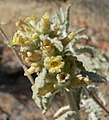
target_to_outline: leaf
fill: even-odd
[[[72,116],[76,114],[75,111],[68,111],[62,115],[58,118],[54,119],[57,120],[71,120]]]
[[[39,95],[43,96],[50,92],[52,93],[56,91],[56,88],[54,88],[54,83],[46,83],[46,84],[43,88],[39,89]]]
[[[67,55],[67,53],[64,57],[64,58],[66,62],[64,66],[65,66],[64,69],[64,71],[70,73],[72,75],[76,74],[74,73],[79,74],[80,72],[81,71],[85,70],[85,69],[82,62],[77,60],[77,57],[76,57],[72,55]]]
[[[81,46],[77,51],[81,52],[79,53],[83,53],[87,52],[88,53],[93,57],[95,56],[94,53],[95,55],[94,48],[90,46],[88,46],[84,45],[86,46]]]
[[[86,98],[88,99],[83,98],[82,100],[81,98],[81,107],[84,111],[85,109],[86,114],[87,112],[89,116],[92,120],[100,120],[100,118],[102,115],[102,110],[100,106],[91,98]]]
[[[45,84],[45,79],[44,81],[46,74],[46,70],[44,67],[40,73],[39,74],[37,78],[36,76],[35,83],[32,87],[33,94],[32,98],[34,99],[36,104],[37,104],[39,108],[43,109],[42,97],[40,96],[39,96],[38,92],[39,94],[39,89],[43,88]]]
[[[93,120],[101,120],[101,117],[103,113],[102,109],[103,110],[101,106],[102,105],[99,105],[103,103],[103,105],[106,105],[106,102],[103,94],[100,88],[99,88],[95,85],[88,85],[87,88],[89,92],[87,93],[88,92],[84,90],[81,95],[81,104],[80,105],[83,110],[87,113],[88,113],[89,118],[91,118]],[[100,104],[98,104],[95,99],[89,97],[91,96],[88,95],[93,94],[100,103]]]
[[[68,55],[68,52],[71,56],[71,54],[78,59],[76,60],[79,61],[83,64],[81,64],[85,69],[87,71],[92,72],[96,72],[101,75],[105,77],[108,81],[109,79],[109,57],[105,54],[99,50],[98,50],[93,47],[86,45],[81,45],[83,46],[77,45],[77,43],[74,44],[74,41],[71,41],[66,48],[65,53],[66,51]]]
[[[72,52],[76,55],[74,56],[77,56],[78,60],[82,61],[84,66],[85,66],[86,70],[92,72],[96,72],[100,74],[106,78],[108,81],[109,79],[109,58],[106,54],[101,51],[96,49],[93,47],[91,47],[86,45],[75,49],[75,52]],[[89,53],[90,56],[84,55],[87,53]],[[88,66],[89,63],[89,68]],[[91,71],[90,69],[91,67]]]
[[[85,71],[95,72],[95,68],[99,67],[100,66],[96,66],[92,65],[94,64],[91,58],[83,54],[79,54],[81,55],[76,55],[78,61],[81,61],[83,63],[83,67],[87,70]]]
[[[91,81],[92,82],[101,83],[106,82],[106,79],[96,73],[92,72],[85,71],[81,71],[82,76],[87,77],[88,75],[88,77]]]
[[[50,92],[46,94],[47,95],[42,96],[42,101],[41,102],[43,106],[43,111],[42,112],[43,114],[47,112],[50,107],[52,100],[54,96],[55,95]]]
[[[75,58],[76,68],[82,71],[86,70],[85,69],[83,65],[83,62],[77,60],[76,56]]]
[[[84,31],[85,29],[86,28],[82,28],[78,30],[74,33],[77,34],[78,34]]]
[[[56,38],[50,40],[59,51],[62,52],[63,50],[63,45],[61,41]]]
[[[100,88],[94,85],[88,85],[87,87],[90,92],[91,93],[96,95],[97,98],[98,96],[98,99],[104,104],[102,105],[106,105],[106,103],[104,95]]]
[[[69,16],[70,13],[70,9],[71,5],[69,5],[66,10],[65,17],[66,27],[66,31],[68,31],[69,23],[69,18],[70,14]]]
[[[69,23],[69,17],[70,5],[69,5],[66,10],[66,11],[65,13],[61,7],[60,11],[55,15],[57,16],[54,16],[51,20],[51,22],[55,24],[60,25],[60,29],[61,27],[60,31],[58,31],[60,35],[60,38],[64,38],[68,35],[67,34]]]
[[[66,62],[64,66],[64,70],[67,74],[68,73],[73,76],[75,73],[76,68],[75,59],[74,57],[70,55],[66,55],[65,57],[64,55],[64,58]]]
[[[51,104],[51,102],[54,96],[55,95],[51,93],[54,91],[51,92],[49,88],[47,91],[48,92],[40,91],[42,88],[42,90],[46,89],[44,88],[46,85],[44,78],[45,79],[46,78],[46,74],[47,72],[45,68],[44,67],[38,76],[35,80],[35,84],[32,86],[33,96],[32,97],[35,101],[35,102],[39,108],[43,110],[43,113],[45,113],[49,108]],[[48,88],[47,86],[46,90]]]
[[[82,39],[88,39],[88,36],[84,35],[80,35],[79,37],[78,34],[75,38],[76,41],[73,42],[77,42],[81,40]]]
[[[81,96],[80,98],[81,94],[82,87],[79,87],[77,88],[72,91],[74,96],[75,100],[78,110],[80,109],[80,102]]]
[[[60,107],[55,113],[54,116],[55,119],[62,115],[64,112],[70,110],[70,106],[68,105]]]

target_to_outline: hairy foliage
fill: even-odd
[[[105,106],[105,101],[102,95],[100,90],[95,86],[89,86],[93,83],[100,83],[107,82],[106,79],[109,80],[109,58],[105,54],[94,48],[87,45],[81,45],[79,40],[87,39],[89,38],[85,35],[80,34],[85,30],[83,28],[79,30],[68,33],[69,19],[69,13],[70,7],[69,5],[65,13],[61,8],[59,13],[57,13],[54,17],[50,18],[47,12],[42,17],[40,21],[36,23],[36,17],[32,16],[25,19],[19,19],[16,25],[18,29],[14,35],[12,40],[8,41],[10,46],[19,46],[21,55],[24,60],[30,65],[29,69],[25,71],[25,75],[30,75],[34,73],[38,75],[35,80],[35,84],[32,87],[33,94],[33,98],[38,107],[43,110],[43,113],[47,112],[51,105],[52,100],[56,93],[60,92],[67,96],[69,100],[69,105],[72,109],[67,111],[55,120],[69,120],[73,116],[76,120],[80,120],[78,112],[80,108],[80,102],[82,103],[81,106],[89,115],[91,119],[99,119],[101,115],[102,111],[99,105],[97,105],[95,101],[86,94],[86,92],[82,92],[84,86],[88,88],[88,90],[94,94],[95,94],[99,97]]]

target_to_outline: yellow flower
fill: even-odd
[[[76,33],[72,32],[68,35],[68,39],[72,40],[74,37],[75,39]]]
[[[62,72],[63,73],[57,74],[57,76],[56,77],[58,81],[58,83],[66,83],[70,78],[70,74]]]
[[[24,31],[24,27],[22,26],[26,23],[24,23],[24,19],[23,18],[19,18],[17,22],[16,23],[16,27],[20,28],[23,32]]]
[[[31,74],[39,72],[41,68],[41,65],[37,63],[32,63],[30,68],[29,69],[25,71],[24,75],[26,76]]]
[[[41,20],[39,24],[41,24],[39,26],[41,30],[41,32],[46,33],[48,33],[50,26],[50,18],[47,12],[46,14],[45,12],[44,16],[42,16]]]
[[[57,57],[51,56],[53,57],[47,57],[44,61],[44,65],[46,68],[47,69],[48,69],[50,73],[57,73],[61,72],[61,68],[63,68],[64,64],[64,62],[62,62],[62,56],[55,56]]]
[[[17,31],[14,35],[12,40],[10,40],[8,44],[11,46],[18,45],[23,45],[27,43],[28,41],[28,40],[25,36],[25,38],[21,36],[20,35]]]
[[[35,50],[31,52],[29,52],[28,50],[27,55],[25,58],[26,61],[35,62],[40,61],[42,56],[41,57],[41,53],[39,51]]]
[[[50,40],[46,40],[44,41],[43,41],[42,45],[44,49],[48,52],[50,52],[52,50],[52,46]]]
[[[26,22],[36,21],[37,18],[36,15],[32,15],[32,16],[26,18],[25,21]]]

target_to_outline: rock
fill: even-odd
[[[22,68],[16,59],[16,57],[12,54],[11,50],[4,45],[3,42],[1,42],[0,47],[0,84],[6,83],[5,84],[11,83],[9,84],[15,83],[15,82],[18,78],[21,73],[23,72]]]
[[[32,100],[30,99],[25,99],[23,100],[22,98],[22,102],[17,99],[14,95],[8,93],[4,93],[0,92],[0,108],[1,108],[0,112],[1,110],[0,115],[0,120],[40,120],[41,113],[38,110],[36,106]]]

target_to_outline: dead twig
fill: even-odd
[[[25,71],[27,71],[27,68],[24,64],[21,58],[16,50],[17,49],[15,49],[12,47],[9,48],[11,49],[13,53],[16,57],[24,70]],[[8,38],[3,30],[1,26],[0,25],[0,30],[4,39],[4,43],[7,44],[9,40],[8,39]],[[34,80],[31,75],[28,74],[27,76],[33,86],[34,83]]]
[[[97,99],[95,95],[88,90],[86,86],[83,86],[83,89],[85,89],[93,99],[105,112],[109,115],[109,112],[101,102]]]

